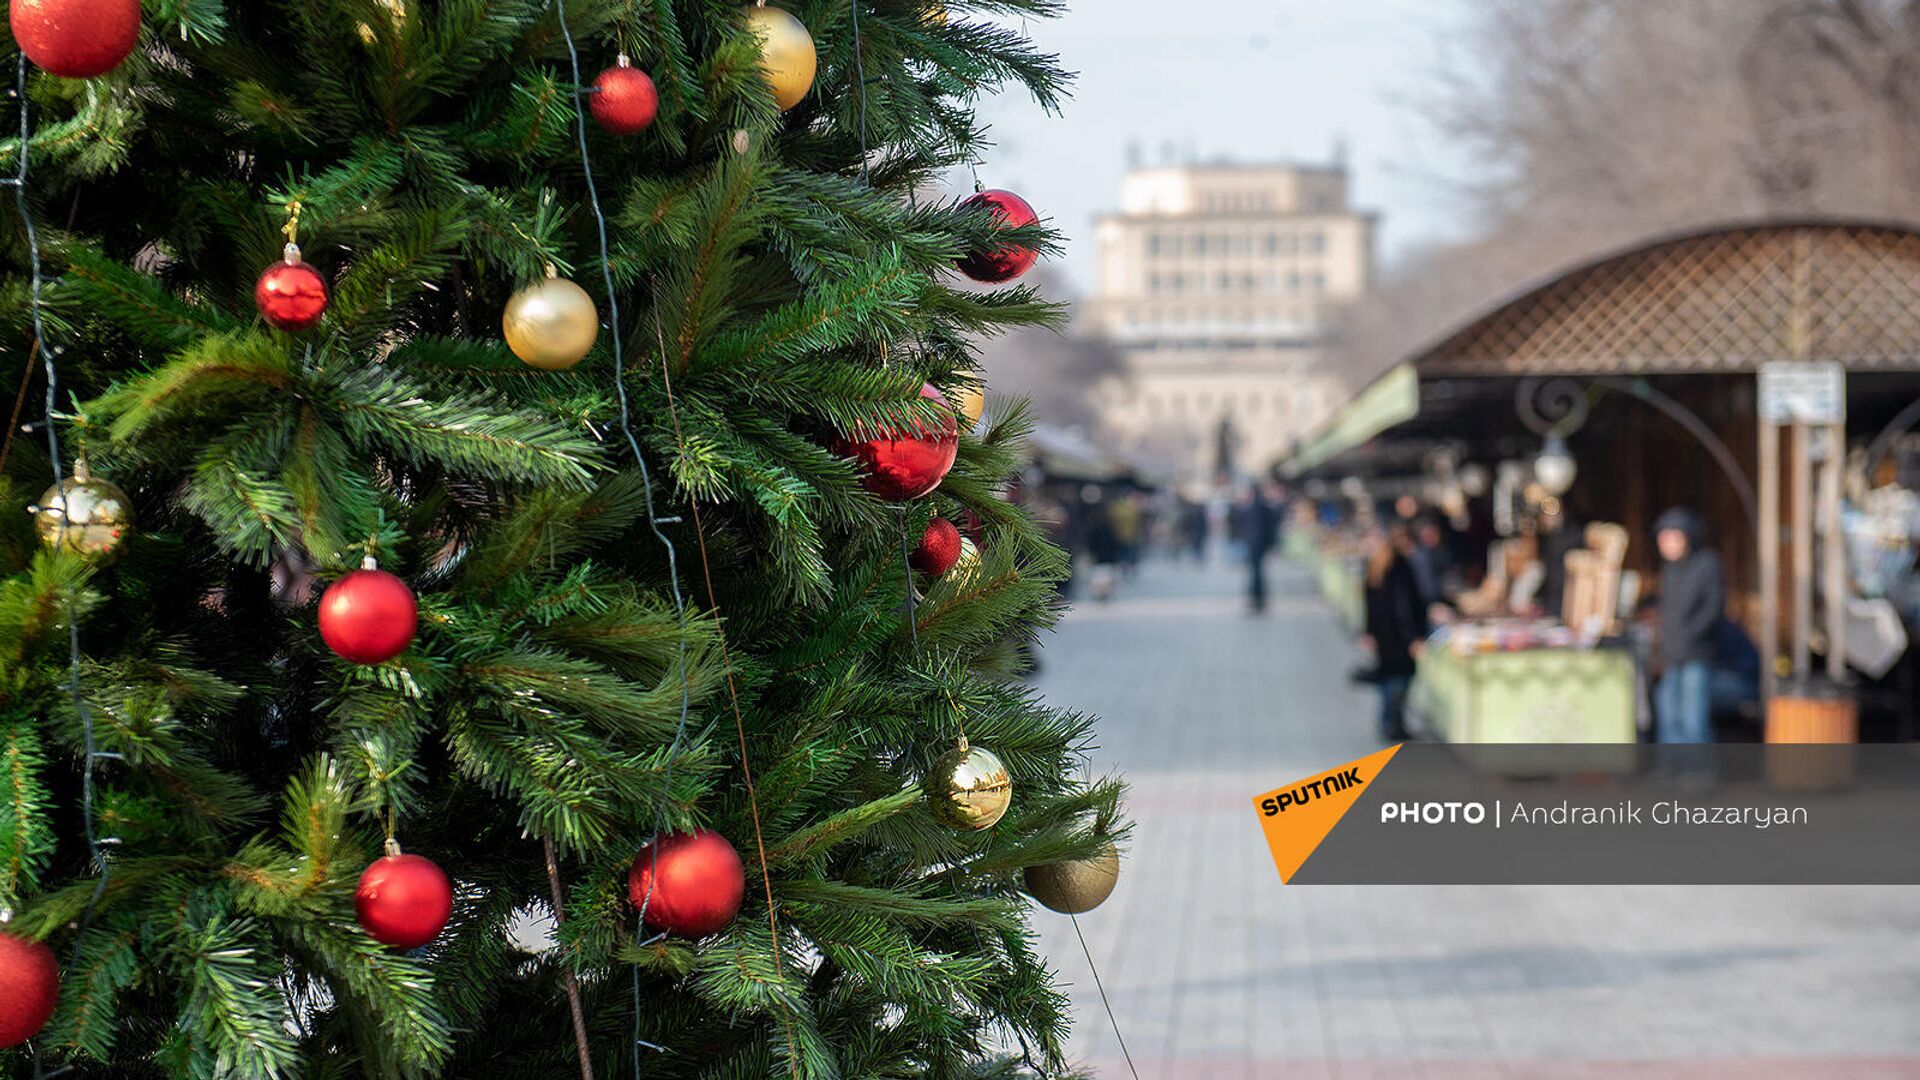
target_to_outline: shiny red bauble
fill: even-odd
[[[629,877],[629,897],[637,911],[644,906],[646,924],[657,929],[688,938],[710,935],[731,923],[739,911],[745,891],[744,867],[736,850],[725,837],[707,828],[692,833],[666,836],[642,849],[632,865]]]
[[[909,555],[909,562],[914,568],[935,577],[943,575],[955,565],[961,555],[961,535],[959,529],[945,518],[934,517],[927,526],[920,541]]]
[[[877,495],[892,501],[903,501],[918,498],[936,489],[956,461],[958,446],[958,418],[950,414],[941,426],[933,430],[883,434],[869,439],[842,439],[836,445],[836,451],[860,462],[866,474],[865,486]],[[929,384],[920,391],[922,396],[947,404],[945,397]]]
[[[255,298],[258,309],[269,324],[281,330],[298,331],[310,328],[320,320],[328,305],[328,293],[325,280],[315,268],[299,259],[298,249],[289,245],[287,257],[267,268],[256,282]]]
[[[58,999],[60,983],[57,961],[47,945],[0,932],[0,1049],[14,1047],[32,1038],[43,1029],[53,1013]]]
[[[435,938],[448,922],[452,911],[453,891],[448,877],[434,862],[415,854],[396,854],[376,859],[362,874],[354,897],[358,921],[371,937],[384,944],[405,949],[418,948]]]
[[[655,84],[645,72],[630,66],[622,56],[620,63],[603,71],[593,83],[594,92],[590,97],[590,111],[598,123],[610,133],[625,135],[637,134],[651,126],[658,112],[658,97]]]
[[[320,632],[328,647],[343,658],[358,664],[381,664],[405,652],[417,630],[417,604],[413,593],[401,579],[384,571],[370,568],[351,572],[333,583],[321,597],[318,618]]]
[[[32,63],[51,74],[71,78],[91,78],[111,71],[126,59],[137,44],[141,22],[140,0],[10,0],[10,25],[16,44]]]
[[[999,244],[970,254],[957,262],[958,267],[970,278],[977,281],[996,284],[1008,282],[1026,273],[1037,261],[1037,251],[1017,244]],[[990,211],[1003,229],[1036,224],[1038,216],[1031,206],[1020,196],[1006,190],[990,189],[977,194],[963,203],[962,207]]]

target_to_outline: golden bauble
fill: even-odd
[[[954,393],[955,407],[966,420],[969,428],[977,426],[984,411],[985,403],[985,389],[983,385],[975,382],[961,384]]]
[[[1027,891],[1044,906],[1059,913],[1078,914],[1090,911],[1105,901],[1115,888],[1120,867],[1119,855],[1116,847],[1109,841],[1094,855],[1087,858],[1033,866],[1024,869],[1024,878]]]
[[[124,491],[112,483],[91,477],[84,461],[76,461],[72,475],[46,490],[36,505],[28,508],[35,516],[36,531],[42,543],[52,549],[67,551],[107,562],[119,554],[131,534],[134,520],[130,500]]]
[[[944,823],[957,828],[979,830],[991,827],[1005,815],[1011,803],[1012,789],[1010,774],[998,757],[986,749],[970,746],[963,738],[957,747],[938,758],[927,775],[925,789],[935,817]]]
[[[549,276],[514,293],[506,305],[502,322],[506,342],[516,355],[531,366],[545,370],[562,370],[572,367],[587,355],[597,340],[600,319],[591,296],[577,284],[565,278]]]
[[[761,65],[778,107],[783,111],[790,110],[806,97],[814,82],[817,60],[814,42],[806,28],[795,16],[779,7],[756,6],[746,9],[746,27],[759,38],[761,47]]]
[[[962,536],[959,553],[953,565],[943,577],[957,583],[968,583],[979,573],[981,566],[981,557],[977,546],[971,538]]]

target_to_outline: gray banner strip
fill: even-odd
[[[1654,747],[1626,745],[1464,746],[1413,744],[1403,747],[1306,861],[1292,883],[1577,884],[1920,884],[1920,745],[1745,745]]]

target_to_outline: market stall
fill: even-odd
[[[1867,506],[1864,498],[1891,480],[1845,460],[1920,424],[1920,231],[1897,223],[1827,221],[1738,222],[1638,243],[1527,285],[1411,352],[1282,465],[1290,480],[1447,485],[1469,468],[1492,472],[1494,490],[1476,501],[1494,520],[1486,542],[1533,546],[1533,562],[1552,575],[1565,568],[1558,529],[1595,520],[1617,522],[1629,540],[1617,585],[1656,583],[1661,565],[1651,543],[1654,518],[1671,506],[1696,510],[1724,564],[1728,625],[1755,657],[1751,672],[1792,671],[1796,689],[1818,672],[1870,706],[1878,699],[1910,735],[1918,694],[1911,659],[1895,664],[1913,627],[1898,584],[1874,584],[1889,567],[1908,575],[1913,537],[1900,505]],[[1523,594],[1558,591],[1517,577],[1489,590],[1503,614],[1563,615],[1551,601],[1527,612]],[[1449,686],[1463,679],[1443,652],[1422,679],[1429,701],[1486,701]],[[1599,696],[1634,700],[1638,683],[1659,677],[1652,667],[1628,680],[1620,659],[1594,658],[1581,665],[1618,682]],[[1770,710],[1750,697],[1721,717],[1764,719]],[[1634,612],[1624,588],[1612,597],[1623,620]],[[1765,723],[1736,738],[1771,731]]]

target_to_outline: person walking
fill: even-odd
[[[1250,492],[1250,500],[1244,507],[1243,527],[1246,557],[1249,569],[1248,595],[1250,614],[1262,615],[1266,609],[1267,595],[1265,564],[1278,532],[1277,507],[1260,485],[1254,485]]]
[[[1112,600],[1120,555],[1120,545],[1113,522],[1110,503],[1095,489],[1087,500],[1088,525],[1086,542],[1088,556],[1093,565],[1089,580],[1090,596],[1099,603]]]
[[[1365,625],[1362,647],[1372,649],[1376,663],[1372,676],[1377,685],[1380,705],[1379,726],[1381,738],[1392,743],[1405,740],[1409,734],[1405,719],[1406,699],[1416,667],[1415,661],[1429,631],[1427,611],[1406,552],[1412,546],[1405,523],[1395,522],[1387,532],[1376,532],[1371,536],[1366,572]]]
[[[1705,524],[1697,513],[1682,506],[1666,510],[1655,522],[1655,540],[1662,562],[1659,602],[1660,654],[1665,669],[1656,696],[1656,737],[1662,744],[1697,744],[1715,741],[1711,721],[1712,672],[1725,602],[1722,562],[1716,552],[1705,546]]]

